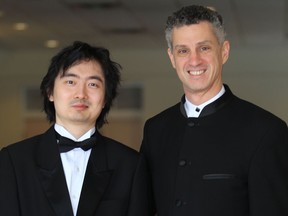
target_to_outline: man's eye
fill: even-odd
[[[189,52],[189,50],[185,49],[179,49],[177,52],[178,55],[180,56],[184,56],[188,54]]]
[[[67,80],[66,83],[70,85],[74,84],[74,81],[70,80]]]
[[[88,86],[96,88],[99,86],[95,83],[89,83]]]
[[[178,53],[180,53],[184,54],[188,52],[187,50],[179,50]]]
[[[205,46],[206,47],[201,47],[201,50],[204,51],[210,50],[210,48]]]

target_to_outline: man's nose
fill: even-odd
[[[86,98],[87,98],[87,90],[85,85],[83,84],[79,84],[76,91],[75,96],[77,98],[81,98],[79,99]]]
[[[199,54],[196,50],[195,52],[191,52],[189,56],[189,62],[192,66],[196,66],[200,64],[202,60],[201,57],[200,52]]]

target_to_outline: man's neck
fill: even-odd
[[[208,102],[216,97],[218,98],[219,97],[225,92],[225,89],[223,85],[222,85],[215,91],[211,92],[187,93],[185,92],[186,99],[191,103],[196,106],[198,106]]]
[[[63,135],[63,133],[67,135],[68,133],[71,139],[72,137],[77,140],[82,137],[84,134],[86,138],[86,133],[90,131],[88,130],[91,130],[90,134],[87,134],[87,136],[89,135],[88,139],[95,131],[95,127],[94,126],[90,127],[84,127],[74,126],[68,125],[70,126],[64,126],[58,123],[55,123],[55,130],[62,135]]]

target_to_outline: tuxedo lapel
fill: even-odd
[[[97,144],[92,150],[88,163],[84,180],[81,193],[80,199],[78,207],[77,216],[91,216],[95,215],[98,206],[104,194],[109,183],[110,178],[113,171],[108,169],[108,163],[104,140],[100,134],[97,138]]]
[[[41,183],[45,194],[57,216],[68,216],[73,215],[69,194],[66,183],[65,176],[61,161],[60,154],[58,148],[55,134],[53,126],[43,135],[36,153],[38,166],[38,173],[39,179]]]

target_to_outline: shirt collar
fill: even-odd
[[[187,117],[199,117],[200,114],[204,107],[211,103],[215,101],[219,98],[225,93],[225,89],[223,85],[222,86],[222,87],[218,94],[214,96],[214,97],[203,103],[197,106],[192,103],[188,100],[186,96],[185,97],[186,103],[185,101],[184,107],[187,114]]]
[[[56,123],[55,123],[54,127],[55,131],[61,135],[61,136],[66,137],[75,141],[82,141],[89,138],[94,134],[96,129],[94,128],[96,127],[94,127],[89,130],[83,135],[78,139],[77,139],[69,132],[62,126]]]

